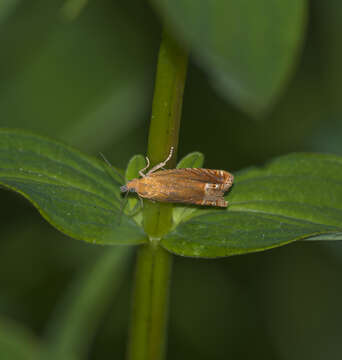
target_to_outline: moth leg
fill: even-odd
[[[146,175],[145,176],[144,171],[150,166],[150,162],[148,157],[146,157],[147,165],[148,166],[146,166],[140,170],[139,169],[139,174],[141,177],[145,177]]]
[[[148,171],[147,176],[165,166],[167,162],[171,159],[173,152],[174,148],[172,147],[171,146],[170,152],[168,156],[165,160],[165,161],[162,162],[158,164]]]

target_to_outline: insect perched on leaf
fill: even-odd
[[[171,158],[173,151],[173,147],[171,147],[169,155],[166,160],[153,167],[145,174],[144,171],[147,170],[150,164],[148,157],[146,156],[147,166],[139,171],[141,178],[133,179],[119,189],[122,192],[136,192],[140,198],[145,198],[154,201],[191,204],[207,206],[227,207],[228,203],[223,197],[224,193],[232,186],[234,178],[229,172],[222,170],[217,170],[197,168],[188,168],[156,171],[162,169]]]

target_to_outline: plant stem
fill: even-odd
[[[182,106],[183,94],[186,75],[187,63],[187,54],[174,41],[167,33],[164,33],[159,53],[154,95],[150,127],[148,143],[148,156],[153,166],[165,160],[173,146],[174,152],[172,157],[166,166],[169,167],[175,167]],[[152,203],[146,200],[144,203],[144,229],[151,239],[160,238],[167,233],[172,225],[172,205],[163,203]]]
[[[144,201],[144,228],[149,237],[150,242],[139,249],[136,270],[131,329],[130,338],[128,346],[128,360],[160,360],[164,358],[166,339],[166,327],[168,315],[168,302],[171,273],[172,255],[159,246],[159,241],[170,229],[172,225],[172,205]],[[152,166],[166,159],[172,146],[174,149],[174,153],[167,166],[175,167],[183,96],[187,65],[187,53],[164,31],[159,53],[148,145],[148,155]]]
[[[171,255],[158,245],[153,243],[139,247],[137,260],[135,280],[135,289],[132,313],[133,317],[128,359],[133,360],[154,360],[163,358],[166,340],[166,327],[168,311],[168,301],[172,259]]]

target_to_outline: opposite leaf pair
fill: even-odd
[[[342,158],[338,156],[317,154],[293,154],[278,158],[263,168],[252,168],[236,174],[234,186],[229,195],[229,210],[201,208],[175,205],[173,212],[174,227],[161,241],[161,246],[178,255],[209,258],[226,256],[264,250],[302,239],[342,240]],[[74,149],[58,142],[22,131],[2,129],[0,133],[0,184],[21,194],[32,202],[45,219],[62,232],[74,238],[94,243],[112,245],[121,244],[132,245],[147,242],[148,239],[141,226],[141,212],[133,218],[124,213],[118,227],[121,205],[120,186],[124,185],[119,171],[110,175],[102,161],[85,155]],[[131,158],[126,171],[126,182],[137,177],[138,170],[145,166],[144,158],[139,155]],[[192,153],[181,160],[177,167],[202,167],[203,157],[200,153]],[[130,199],[129,207],[132,208],[137,199]]]

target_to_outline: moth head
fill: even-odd
[[[128,191],[128,189],[126,185],[120,187],[120,192],[122,192],[123,193]]]
[[[130,182],[127,183],[127,184],[120,187],[120,190],[122,193],[127,192],[136,192],[136,190],[132,183]]]

